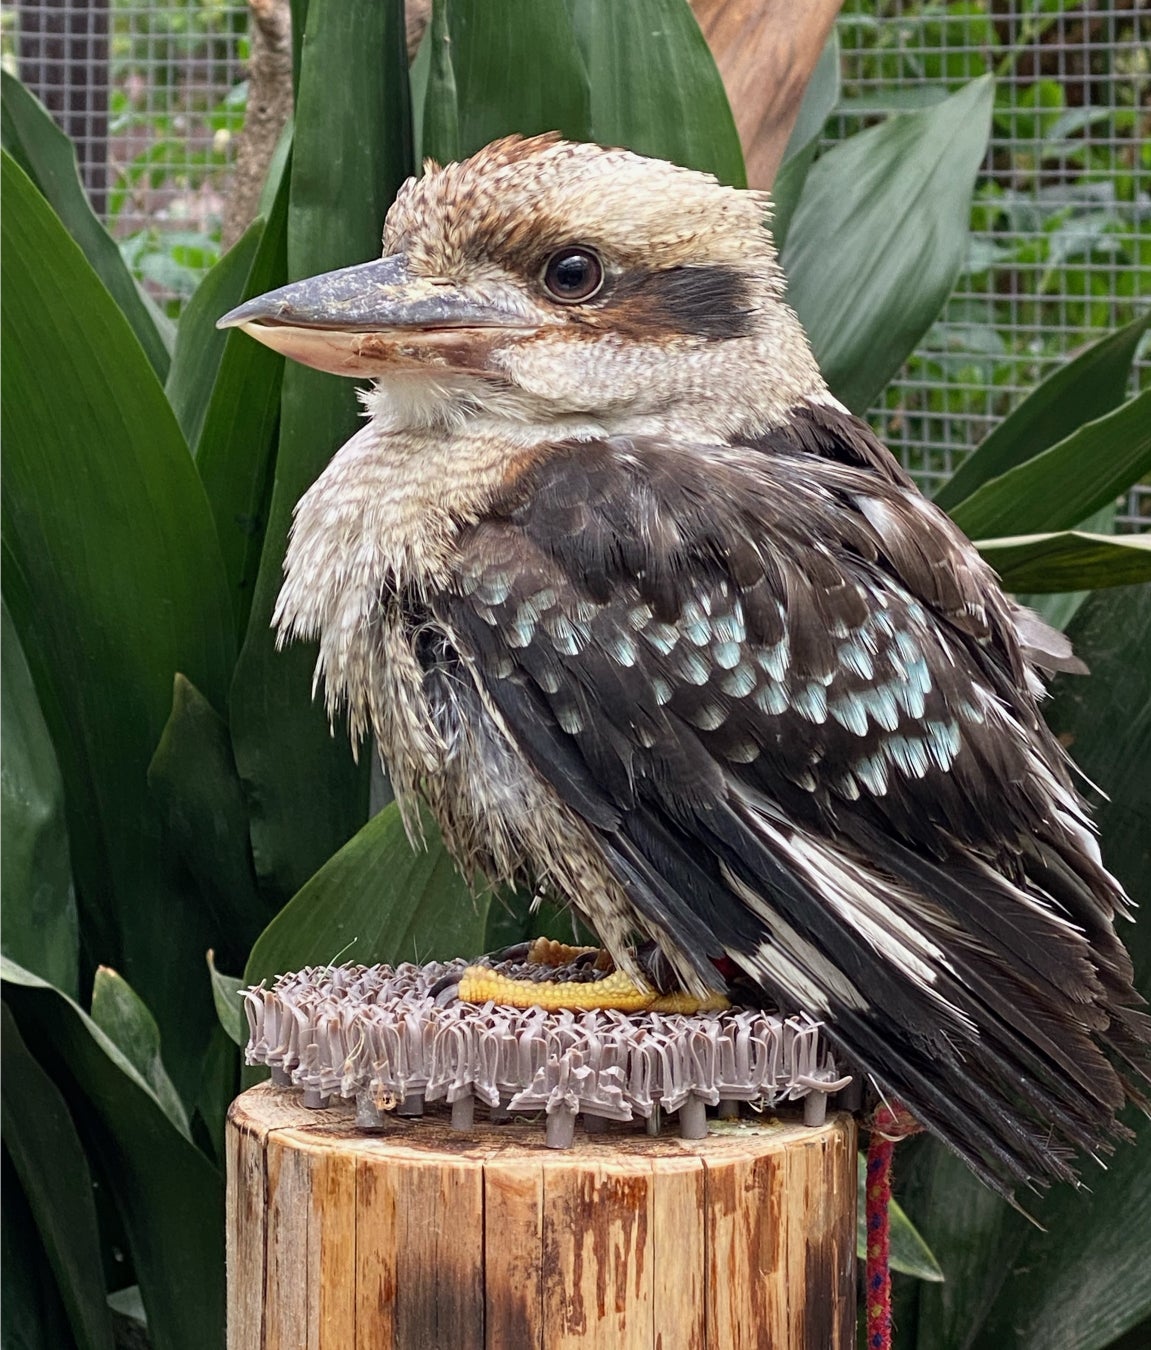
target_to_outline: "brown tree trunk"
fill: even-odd
[[[222,228],[222,245],[226,250],[240,237],[257,214],[261,193],[277,143],[292,110],[292,69],[291,14],[289,0],[249,0],[251,15],[251,52],[249,64],[249,92],[244,127],[240,135],[233,177],[226,203]]]
[[[692,0],[692,7],[722,75],[743,147],[750,187],[770,188],[781,161],[809,80],[840,9],[843,0],[718,0]]]

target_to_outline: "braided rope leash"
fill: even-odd
[[[870,1131],[866,1168],[865,1213],[867,1235],[865,1277],[866,1293],[865,1314],[867,1350],[891,1350],[892,1331],[889,1212],[890,1208],[892,1163],[895,1142],[920,1131],[921,1127],[903,1107],[896,1103],[881,1105],[864,1124]]]

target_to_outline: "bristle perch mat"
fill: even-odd
[[[358,1128],[354,1101],[308,1110],[299,1091],[265,1083],[242,1094],[231,1106],[227,1132],[228,1350],[610,1350],[851,1350],[854,1335],[856,1142],[853,1119],[837,1112],[816,1128],[764,1114],[750,1120],[712,1122],[707,1139],[655,1136],[610,1122],[602,1133],[579,1132],[571,1149],[548,1150],[539,1124],[519,1118],[464,1134],[451,1128],[447,1107],[430,1107],[421,1121],[396,1120],[383,1132]]]
[[[270,1066],[275,1084],[301,1089],[303,1106],[319,1109],[335,1097],[354,1101],[361,1129],[383,1128],[389,1121],[422,1116],[425,1106],[446,1102],[454,1128],[468,1130],[481,1123],[477,1104],[490,1122],[512,1115],[537,1115],[542,1141],[555,1149],[571,1146],[578,1115],[588,1130],[602,1129],[605,1122],[641,1121],[650,1133],[659,1133],[662,1116],[671,1116],[682,1138],[700,1138],[707,1133],[707,1108],[732,1115],[744,1101],[759,1111],[798,1102],[809,1126],[824,1121],[828,1094],[845,1086],[815,1021],[738,1009],[692,1015],[522,1009],[441,999],[465,966],[460,962],[420,966],[324,966],[281,977],[272,987],[246,990],[245,1002],[250,1032],[247,1063]]]

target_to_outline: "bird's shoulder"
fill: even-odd
[[[877,802],[887,823],[930,847],[939,826],[974,843],[1000,837],[1001,790],[1024,779],[1045,781],[1015,813],[1021,822],[1042,811],[1064,769],[1029,693],[1005,598],[969,543],[917,493],[851,465],[741,446],[698,446],[654,439],[619,438],[556,446],[522,474],[487,515],[465,530],[458,541],[451,585],[434,603],[468,650],[508,726],[544,766],[574,742],[587,775],[585,789],[627,806],[641,782],[704,797],[736,779],[801,815],[828,822],[846,803]]]
[[[616,437],[551,445],[509,481],[478,528],[464,533],[459,551],[464,570],[473,573],[496,551],[504,563],[545,561],[563,570],[593,602],[608,603],[622,584],[634,581],[661,619],[676,617],[693,589],[717,570],[772,636],[774,621],[757,604],[771,597],[770,612],[783,605],[797,621],[808,602],[832,629],[864,619],[864,611],[900,592],[973,640],[994,647],[1018,678],[1023,673],[1008,604],[991,571],[965,536],[899,472],[876,472],[870,459],[816,453],[784,428],[732,444],[700,444],[653,437]]]
[[[885,481],[913,489],[913,480],[897,459],[866,422],[829,396],[805,399],[796,405],[783,421],[743,438],[745,444],[768,453],[799,454],[811,455],[854,468],[863,469]]]

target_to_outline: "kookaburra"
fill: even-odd
[[[634,153],[545,137],[506,139],[404,185],[387,217],[382,259],[293,284],[244,304],[221,321],[316,369],[370,379],[365,422],[298,503],[275,620],[281,638],[319,639],[318,671],[332,712],[346,708],[353,737],[373,736],[401,801],[424,798],[463,872],[550,891],[591,923],[621,969],[642,979],[632,953],[638,940],[661,952],[663,979],[703,998],[737,979],[772,1003],[819,1017],[842,1052],[997,1187],[1073,1176],[1072,1154],[1096,1154],[1122,1131],[1115,1112],[1147,1082],[1149,1028],[1114,921],[1129,903],[1104,865],[1064,754],[1040,717],[1036,668],[1068,663],[1067,644],[1009,598],[965,536],[919,492],[885,447],[829,393],[785,291],[761,196]]]

